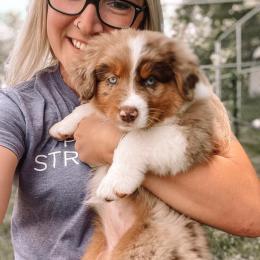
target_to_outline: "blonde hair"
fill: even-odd
[[[147,0],[146,2],[148,7],[149,13],[145,24],[144,29],[155,31],[163,31],[163,19],[162,8],[160,2],[160,0]]]
[[[6,66],[6,82],[10,87],[24,81],[28,80],[39,70],[58,63],[58,61],[52,53],[47,36],[47,13],[48,5],[47,0],[31,0],[26,19],[15,42],[14,47],[8,58]],[[149,13],[144,25],[144,29],[156,31],[162,31],[162,24],[163,20],[160,0],[147,0],[147,2]]]

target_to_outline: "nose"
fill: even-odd
[[[103,32],[103,26],[97,15],[97,11],[95,5],[94,5],[90,3],[80,15],[74,20],[74,24],[80,31],[80,32],[86,36],[95,35],[100,33]]]
[[[138,116],[138,111],[136,107],[128,106],[123,106],[122,108],[121,106],[119,113],[121,120],[125,122],[130,123],[134,122],[135,120]]]

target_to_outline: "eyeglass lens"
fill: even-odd
[[[96,5],[98,14],[101,21],[109,25],[114,27],[125,28],[130,27],[136,15],[135,7],[126,1],[122,0],[99,0]],[[49,0],[50,5],[56,10],[69,15],[74,15],[78,14],[82,11],[86,4],[86,0]]]

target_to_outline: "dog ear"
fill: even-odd
[[[194,96],[194,92],[196,87],[196,85],[199,81],[199,78],[197,74],[193,72],[187,74],[184,79],[183,86],[183,91],[184,95],[188,100],[192,100]]]
[[[80,101],[84,103],[88,101],[94,96],[96,88],[95,65],[94,67],[93,61],[91,65],[91,63],[84,62],[76,65],[71,72],[72,77],[72,83],[75,87],[76,92],[79,94],[80,100]]]
[[[187,71],[181,71],[175,72],[175,76],[178,89],[181,95],[185,100],[189,101],[193,100],[195,93],[196,84],[199,82],[199,76],[197,72],[191,71],[185,70]]]
[[[185,42],[180,40],[172,39],[168,43],[168,48],[169,52],[167,56],[168,61],[171,66],[175,76],[177,87],[181,96],[186,100],[189,101],[193,100],[197,83],[200,81],[201,76],[201,72],[199,68],[199,63],[198,58]]]

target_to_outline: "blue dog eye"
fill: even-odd
[[[153,76],[151,76],[145,80],[144,81],[144,85],[148,87],[153,87],[157,82],[156,78]]]
[[[116,85],[118,81],[118,78],[115,76],[111,76],[111,77],[107,79],[107,82],[111,85]]]

